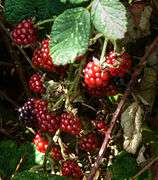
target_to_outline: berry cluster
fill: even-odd
[[[94,62],[89,62],[86,66],[86,68],[84,70],[84,80],[86,84],[89,88],[93,88],[104,87],[108,85],[109,79],[109,75],[106,69],[104,70],[102,70],[100,65],[99,65]]]
[[[51,156],[53,159],[58,161],[63,160],[63,158],[61,152],[60,147],[56,145],[55,144],[52,148],[51,153],[50,151],[51,155]]]
[[[42,75],[41,75],[39,73],[33,74],[30,79],[29,82],[30,91],[31,89],[33,92],[41,94],[45,92],[46,89],[45,88],[43,85]]]
[[[29,98],[27,102],[21,107],[18,109],[19,115],[19,119],[24,121],[27,126],[34,126],[34,125],[36,118],[34,106],[34,100],[33,98]]]
[[[49,71],[55,71],[56,67],[54,66],[53,61],[50,55],[49,45],[49,41],[47,38],[45,41],[44,39],[41,43],[39,48],[35,49],[32,60],[33,65],[38,68],[43,68]]]
[[[48,105],[50,102],[50,97],[48,91],[51,91],[53,102],[59,102],[56,97],[54,92],[59,86],[55,84],[61,85],[61,93],[56,93],[60,97],[62,94],[65,98],[61,99],[67,102],[67,94],[73,93],[78,95],[74,89],[80,86],[74,86],[78,83],[71,85],[70,79],[72,75],[70,73],[70,78],[66,79],[66,76],[54,77],[53,80],[55,86],[54,91],[50,88],[46,88],[48,83],[44,83],[43,75],[39,73],[34,73],[29,80],[29,86],[31,91],[40,95],[43,99],[30,99],[25,103],[23,107],[19,108],[20,118],[27,122],[33,122],[36,120],[36,127],[38,131],[33,141],[38,151],[42,153],[45,153],[48,146],[48,140],[44,139],[42,135],[54,136],[60,133],[61,144],[56,144],[60,141],[52,138],[55,142],[52,146],[50,153],[51,158],[55,160],[56,164],[59,160],[61,164],[60,172],[61,172],[63,176],[67,176],[77,180],[81,179],[83,175],[81,170],[76,160],[68,159],[66,161],[61,148],[62,148],[61,143],[64,147],[72,143],[67,142],[67,136],[63,136],[69,133],[69,138],[72,139],[77,135],[79,139],[76,143],[79,147],[80,151],[86,154],[87,151],[89,155],[93,155],[95,150],[96,151],[99,145],[100,139],[107,131],[107,127],[103,119],[95,120],[95,124],[91,132],[84,136],[82,135],[83,131],[83,127],[80,118],[71,112],[65,112],[64,103],[53,113],[48,110]],[[98,97],[109,96],[115,96],[118,92],[118,88],[115,80],[125,79],[125,77],[131,68],[132,63],[129,55],[126,53],[119,54],[112,50],[105,58],[105,62],[99,63],[97,60],[93,61],[87,58],[86,65],[84,69],[84,85],[87,89],[90,96]],[[57,66],[53,64],[53,60],[50,54],[49,43],[50,39],[44,39],[33,52],[32,62],[35,67],[49,71],[48,73],[55,72],[61,75],[66,71],[65,67]],[[30,45],[37,40],[36,30],[31,19],[27,19],[18,24],[11,34],[13,41],[18,45]],[[80,56],[76,58],[76,65],[80,61],[85,61],[85,56]],[[67,153],[68,157],[76,159],[75,152],[71,153],[73,154]],[[75,104],[74,108],[79,109],[75,103],[70,98],[71,108]],[[86,127],[92,127],[92,120],[89,124],[85,122]],[[73,66],[72,72],[76,72],[74,68],[77,66]],[[97,100],[97,98],[90,98],[93,100]],[[70,107],[65,106],[67,110]],[[96,135],[102,135],[98,138]],[[69,148],[72,150],[73,146]],[[60,129],[60,131],[56,130]],[[89,133],[89,129],[87,129]]]
[[[107,57],[106,59],[106,63],[110,66],[109,71],[111,76],[115,76],[124,77],[125,75],[126,74],[127,74],[131,67],[131,60],[129,55],[127,54],[129,53],[124,53],[120,55],[118,55],[115,51],[111,51]]]
[[[12,38],[14,43],[18,45],[29,45],[36,41],[37,39],[37,35],[36,30],[33,25],[32,19],[30,18],[31,19],[24,20],[16,26],[16,27],[11,33]]]
[[[63,163],[61,169],[62,175],[65,176],[71,177],[76,180],[80,180],[82,176],[82,173],[80,168],[77,163],[73,160],[68,160],[64,162]]]
[[[105,66],[103,70],[103,67],[99,64],[96,63],[98,62],[94,62],[92,61],[87,64],[84,70],[84,81],[87,87],[88,91],[88,93],[92,96],[100,97],[105,96],[113,96],[117,94],[117,89],[113,82],[111,81],[111,77],[120,77],[124,78],[125,76],[129,71],[132,63],[130,57],[127,53],[122,53],[124,54],[118,55],[115,51],[111,51],[107,57],[106,55]]]
[[[54,134],[60,126],[60,121],[59,117],[53,114],[48,112],[47,107],[48,104],[47,101],[39,99],[35,101],[35,110],[38,123],[38,126],[40,130],[45,132],[46,131],[47,131],[52,134]]]
[[[36,133],[35,138],[33,140],[34,145],[35,144],[37,151],[42,152],[40,153],[45,153],[47,149],[48,145],[48,141],[43,139],[40,134],[41,133]]]
[[[98,144],[97,141],[96,135],[94,133],[90,133],[84,137],[80,139],[79,144],[80,149],[85,150],[83,151],[91,152],[95,150],[96,150]]]
[[[61,116],[61,122],[60,127],[62,131],[69,133],[73,135],[79,135],[81,131],[81,124],[80,119],[74,116],[73,114],[69,113],[63,113]]]
[[[113,96],[117,94],[117,89],[115,85],[114,84],[110,84],[109,82],[108,86],[104,87],[90,88],[88,86],[87,90],[88,88],[88,94],[95,97],[100,97],[109,96]]]

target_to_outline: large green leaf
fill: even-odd
[[[63,12],[65,9],[66,8],[62,3],[57,0],[40,0],[36,1],[32,0],[5,0],[5,15],[7,19],[7,20],[16,25],[17,24],[22,20],[29,17],[35,17],[38,19],[36,20],[41,20],[52,17],[53,15],[57,15]]]
[[[7,20],[14,24],[16,24],[22,20],[23,19],[30,17],[35,16],[34,7],[32,1],[32,0],[5,0],[5,15]]]
[[[120,180],[129,179],[131,176],[135,175],[138,169],[136,159],[130,154],[124,151],[122,151],[119,155],[118,154],[114,160],[113,159],[112,166],[110,168],[112,172],[112,179],[115,180]]]
[[[118,1],[120,0],[94,0],[93,4],[92,5],[92,19],[95,27],[99,32],[103,33],[106,38],[114,40],[117,39],[121,39],[124,37],[125,33],[127,30],[127,23],[126,10],[124,6]]]
[[[18,163],[19,163],[21,158],[23,159],[22,164],[20,167],[19,171],[20,171],[24,170],[29,169],[34,165],[35,165],[34,151],[31,143],[26,143],[18,147],[18,146],[15,141],[9,140],[2,140],[4,141],[0,141],[0,153],[1,151],[0,158],[0,176],[2,176],[5,180],[10,179],[9,177],[12,175],[16,168]]]
[[[70,180],[69,178],[61,176],[54,175],[50,175],[43,173],[37,173],[25,171],[20,173],[19,173],[12,179],[15,180]]]
[[[60,1],[65,3],[68,2],[72,3],[73,4],[78,4],[89,1],[90,0],[60,0]]]
[[[53,59],[53,63],[57,65],[64,65],[69,63],[73,63],[76,57],[84,54],[86,51],[88,47],[89,38],[91,26],[90,25],[90,15],[88,11],[86,9],[82,8],[74,8],[76,9],[71,9],[67,10],[62,14],[57,17],[52,28],[50,47],[50,49],[51,55]]]

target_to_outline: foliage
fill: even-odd
[[[0,143],[0,178],[20,180],[31,179],[44,179],[65,180],[69,178],[78,179],[94,177],[98,179],[113,179],[119,180],[132,178],[154,157],[158,155],[158,136],[157,132],[158,124],[157,120],[158,116],[157,89],[158,61],[157,39],[152,43],[158,33],[157,13],[158,5],[155,0],[149,2],[129,0],[54,0],[4,0],[0,6],[0,62],[2,86],[0,90],[0,133],[2,137]],[[154,179],[153,169],[149,167],[143,175],[135,178],[142,179]],[[37,78],[33,78],[30,82],[30,77],[37,77],[31,75],[39,73]],[[21,25],[22,19],[24,23]]]
[[[74,8],[76,9],[71,9],[67,10],[62,14],[56,18],[54,24],[52,28],[51,39],[50,49],[54,64],[59,65],[63,65],[74,62],[76,57],[84,54],[86,51],[88,47],[88,43],[89,39],[91,26],[90,25],[90,16],[89,12],[85,9],[81,8]],[[64,22],[66,22],[67,21],[66,25]]]
[[[134,175],[136,174],[137,170],[137,163],[135,158],[134,158],[128,153],[124,151],[122,152],[117,156],[116,155],[116,159],[114,159],[113,164],[111,167],[112,172],[113,176],[113,179],[120,180],[124,179],[129,178]]]
[[[22,172],[17,174],[16,175],[13,179],[14,180],[29,180],[27,179],[41,180],[45,179],[46,180],[69,180],[69,178],[59,176],[55,175],[50,175],[42,173],[35,173],[27,171]]]
[[[22,164],[20,168],[20,172],[21,171],[31,168],[34,164],[35,166],[35,162],[34,151],[32,145],[29,143],[21,144],[23,145],[19,146],[16,143],[16,142],[9,140],[2,140],[4,141],[0,141],[0,148],[1,152],[0,159],[0,168],[1,170],[0,175],[6,179],[10,179],[8,178],[14,173],[17,166],[21,159],[22,159]]]

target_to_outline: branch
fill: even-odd
[[[121,100],[114,114],[113,115],[110,125],[109,129],[107,131],[103,142],[96,160],[93,167],[92,168],[89,177],[88,175],[88,180],[93,180],[93,178],[100,165],[102,162],[103,157],[107,149],[108,144],[111,138],[111,135],[116,123],[121,112],[122,108],[124,105],[127,99],[131,92],[132,88],[133,85],[137,77],[140,73],[142,69],[147,62],[148,59],[153,52],[156,48],[158,44],[158,37],[156,37],[152,44],[149,46],[145,54],[141,59],[139,64],[137,66],[135,70],[132,75],[131,79],[128,85],[124,95]]]
[[[139,176],[147,170],[157,161],[158,161],[158,156],[156,157],[150,162],[142,169],[133,177],[132,176],[132,180],[136,180],[138,176]]]
[[[19,50],[23,55],[26,59],[33,69],[36,69],[32,64],[31,60],[27,55],[23,49],[18,45],[15,44],[15,47],[16,45]],[[3,22],[0,21],[0,26],[6,34],[8,37],[9,38],[12,40],[12,38],[8,30],[4,25]]]
[[[7,95],[7,94],[0,90],[0,97],[4,98],[6,100],[16,108],[19,108],[18,104],[8,96]]]
[[[3,22],[0,21],[0,26],[6,34],[7,36],[5,37],[4,35],[4,42],[11,56],[11,57],[15,62],[16,68],[19,74],[19,79],[20,77],[21,82],[23,85],[25,92],[27,96],[30,96],[30,94],[27,83],[24,73],[24,72],[21,62],[20,58],[16,53],[12,47],[9,41],[9,38],[12,39],[9,32],[4,25]],[[25,53],[20,47],[21,46],[16,46],[21,49],[24,54],[27,56],[24,56],[28,58],[27,59],[29,58]]]

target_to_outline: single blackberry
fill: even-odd
[[[48,145],[48,141],[43,139],[40,134],[41,133],[37,132],[34,139],[33,140],[34,145],[35,144],[37,151],[42,152],[40,153],[45,153],[47,149]]]
[[[43,93],[47,90],[46,89],[43,84],[42,75],[38,73],[36,73],[32,75],[29,81],[29,85],[30,89],[31,90],[36,93],[42,94]]]
[[[96,150],[97,146],[98,146],[97,139],[96,135],[94,133],[90,133],[88,134],[84,137],[83,137],[80,139],[79,144],[80,149],[85,150],[83,151],[91,152],[95,150]]]
[[[63,160],[63,158],[61,152],[60,146],[54,145],[52,148],[51,153],[50,151],[51,156],[53,159],[58,161]]]
[[[77,163],[78,162],[76,162],[73,160],[68,160],[64,162],[63,163],[61,169],[62,174],[63,176],[67,176],[73,178],[75,180],[81,180],[82,174],[81,170]]]
[[[72,113],[66,113],[68,112],[64,113],[61,115],[61,118],[60,127],[63,132],[65,132],[69,133],[73,135],[79,135],[81,131],[81,122],[79,118],[75,117]]]
[[[86,65],[86,66],[84,70],[84,81],[87,86],[92,89],[93,88],[98,88],[107,86],[109,82],[109,75],[107,71],[107,69],[102,70],[100,65],[92,61],[90,62]]]
[[[12,38],[14,43],[18,45],[29,45],[36,41],[37,37],[36,29],[34,28],[33,23],[31,18],[30,18],[26,20],[24,20],[18,24],[15,28],[11,33]]]
[[[30,98],[23,106],[18,109],[19,114],[19,118],[22,122],[23,120],[27,126],[33,126],[35,125],[36,117],[34,103],[35,100],[32,98]]]
[[[42,131],[47,131],[52,134],[56,134],[55,133],[60,126],[60,118],[57,116],[51,113],[49,113],[47,108],[48,102],[46,100],[42,100],[40,99],[35,101],[35,111],[37,119],[39,129]]]

